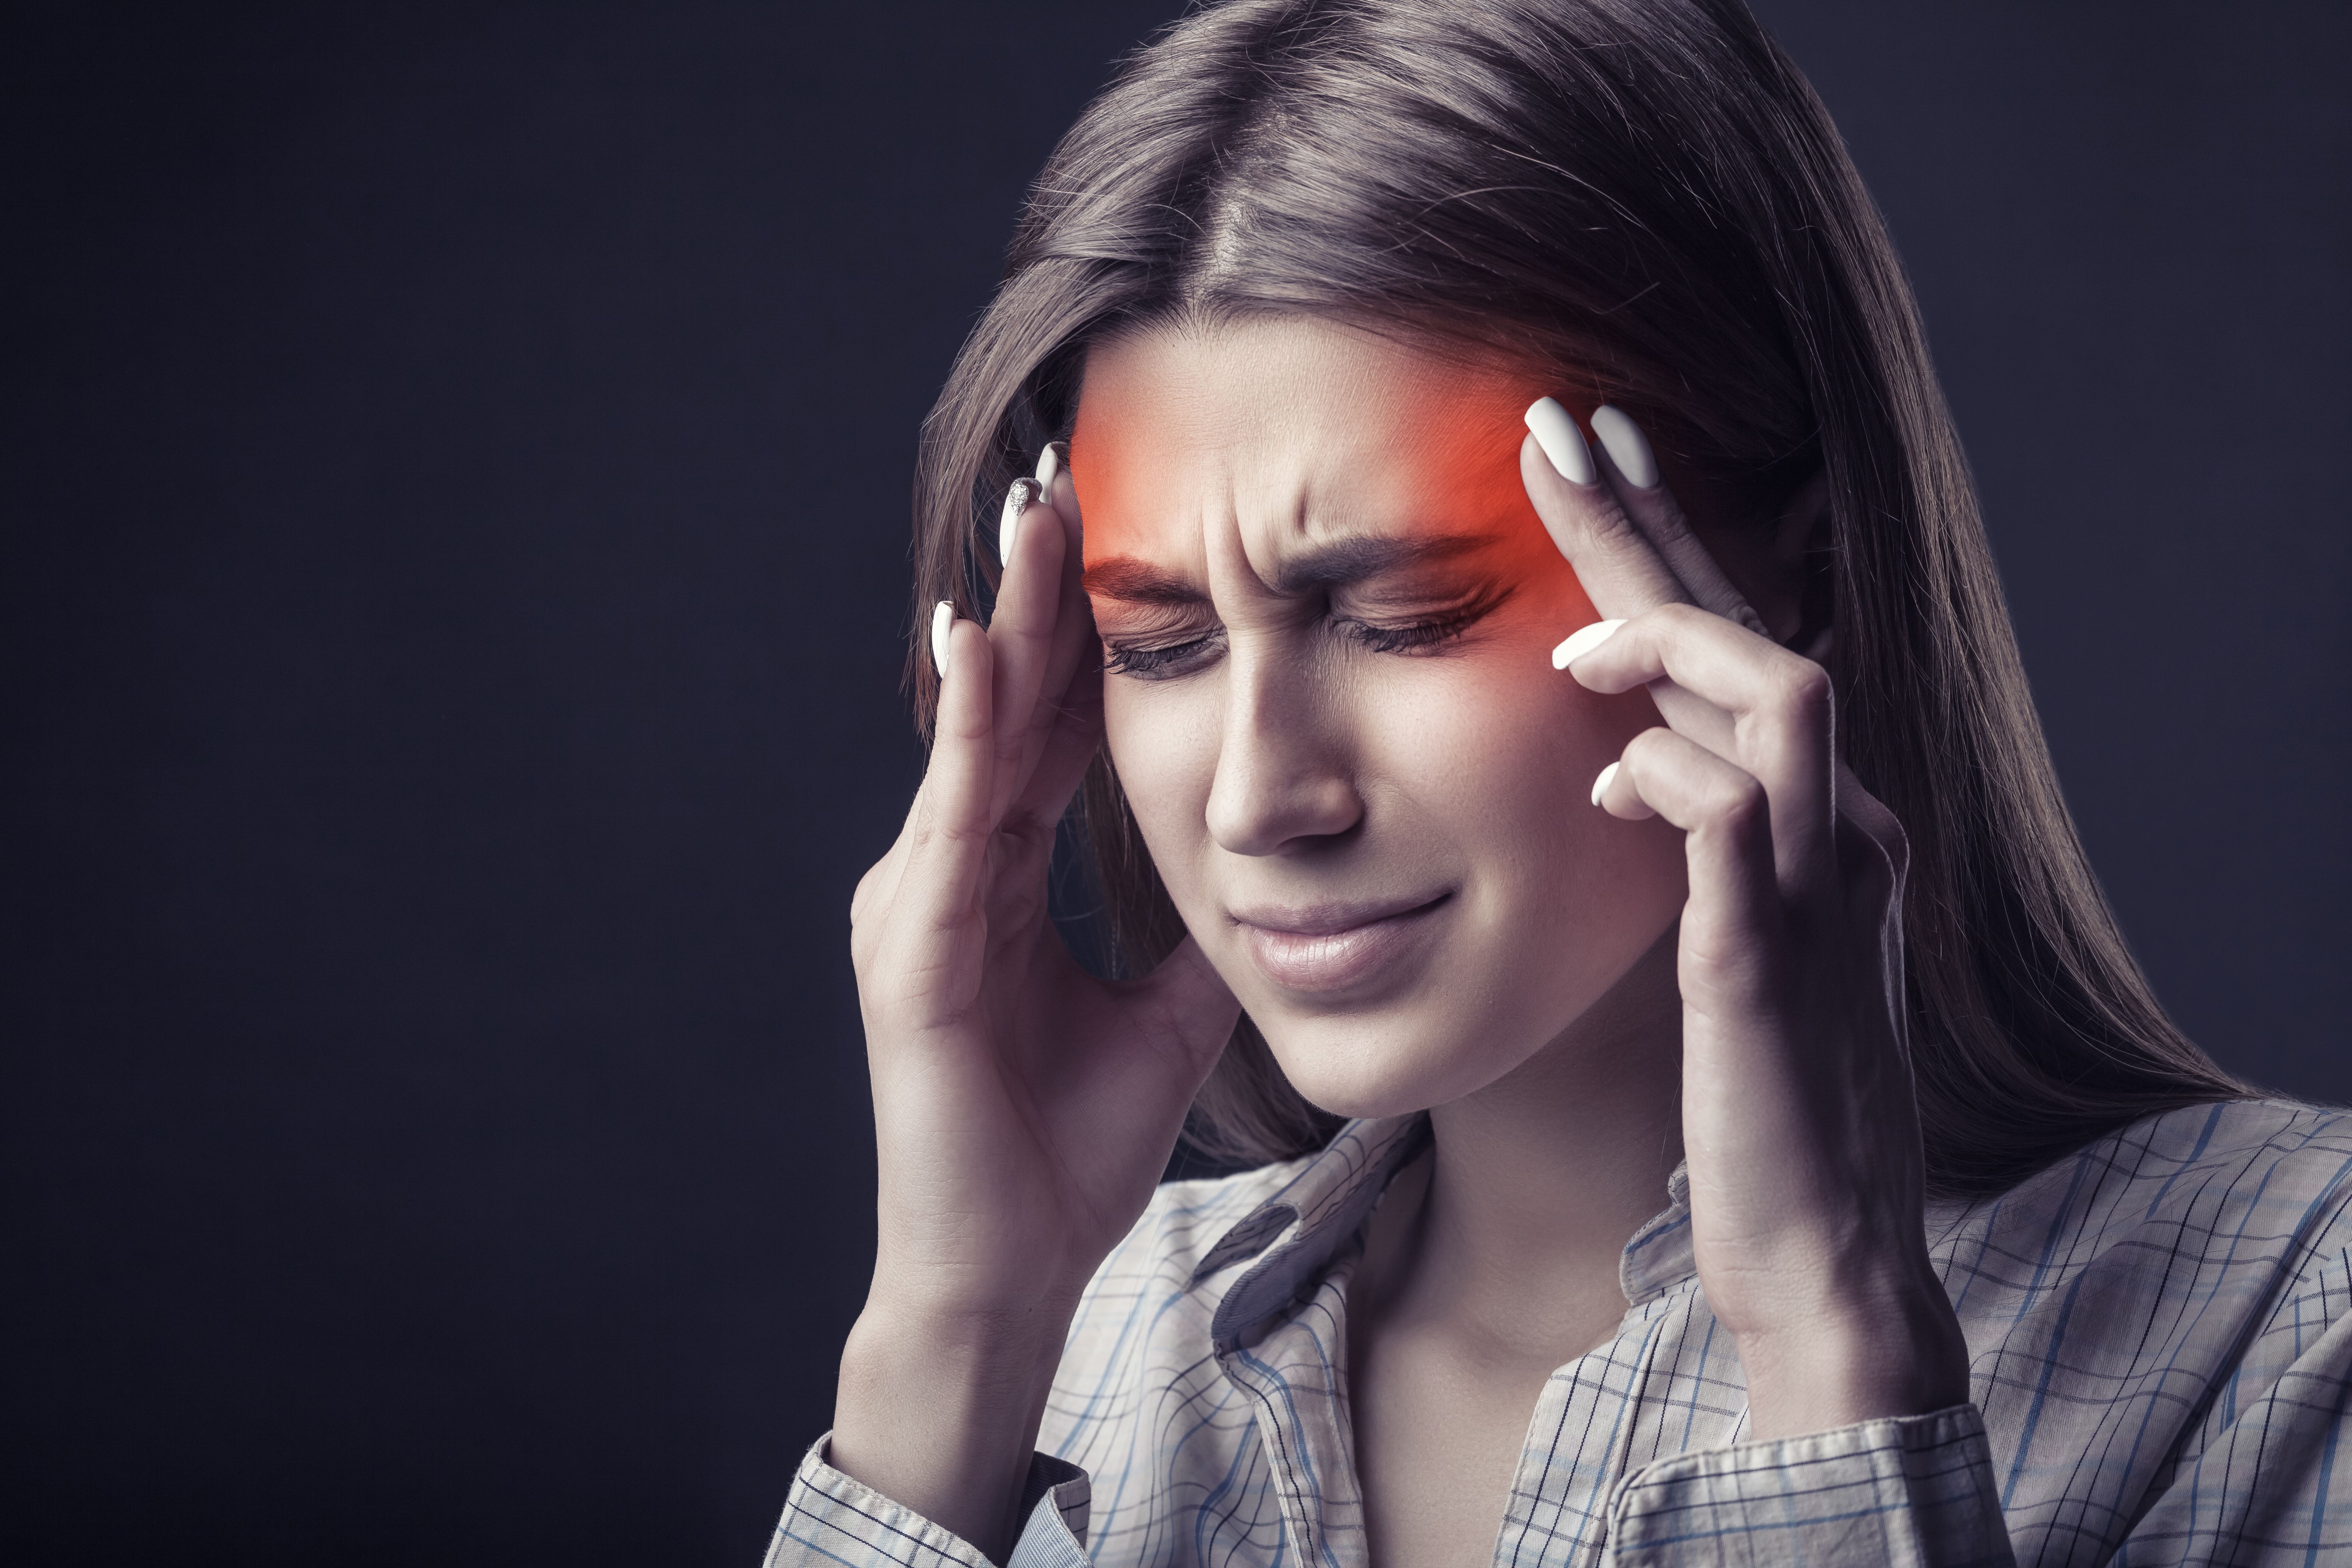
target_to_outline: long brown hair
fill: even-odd
[[[1087,344],[1167,321],[1308,311],[1517,359],[1631,411],[1685,465],[1732,486],[1760,515],[1816,470],[1832,488],[1832,671],[1844,758],[1906,825],[1914,849],[1905,911],[1911,1039],[1931,1188],[1948,1195],[1996,1192],[2093,1137],[2153,1110],[2247,1093],[2180,1035],[2152,995],[2104,902],[2062,799],[2031,700],[1966,466],[1898,258],[1822,105],[1738,0],[1232,0],[1194,11],[1136,53],[1065,137],[1030,192],[999,291],[962,351],[923,433],[916,500],[916,600],[982,607],[996,573],[984,534],[1008,482],[1069,426]],[[1226,1159],[1279,1159],[1314,1147],[1332,1123],[1296,1093],[1246,1020],[1195,1106],[1190,1136]],[[1148,969],[1183,932],[1104,755],[1081,793],[1081,822],[1119,967]],[[919,646],[909,665],[926,733],[938,689]]]

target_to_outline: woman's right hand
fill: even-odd
[[[853,950],[868,1051],[879,1162],[877,1260],[869,1297],[844,1353],[830,1463],[996,1556],[1006,1549],[1044,1400],[1079,1291],[1148,1203],[1192,1099],[1233,1029],[1239,1007],[1191,938],[1143,980],[1101,982],[1076,963],[1047,916],[1047,872],[1057,825],[1099,743],[1101,677],[1079,563],[1077,505],[1067,474],[1049,457],[1037,482],[1022,480],[1006,504],[1013,537],[991,626],[941,618],[933,645],[944,666],[929,766],[897,842],[860,882],[852,902]]]

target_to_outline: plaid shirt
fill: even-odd
[[[2112,1134],[1994,1200],[1930,1207],[1930,1246],[1971,1348],[1972,1404],[1790,1439],[1748,1440],[1742,1370],[1696,1286],[1684,1190],[1627,1244],[1620,1273],[1629,1308],[1614,1338],[1555,1371],[1537,1400],[1492,1558],[1498,1568],[1620,1563],[1960,1564],[2352,1563],[2352,1454],[2336,1468],[2352,1359],[2352,1114],[2250,1100],[2172,1110]],[[1357,1565],[1368,1558],[1344,1374],[1346,1299],[1365,1220],[1391,1177],[1427,1144],[1424,1117],[1349,1123],[1321,1154],[1224,1179],[1165,1184],[1092,1283],[1076,1317],[1045,1414],[1015,1568],[1082,1564]],[[982,1568],[971,1546],[828,1467],[822,1438],[802,1464],[767,1559],[768,1568],[831,1564]]]

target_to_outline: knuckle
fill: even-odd
[[[1654,726],[1637,734],[1622,751],[1621,759],[1637,772],[1655,764],[1659,760],[1656,754],[1663,748],[1671,749],[1674,743],[1674,731],[1664,726]]]
[[[1791,717],[1802,721],[1825,721],[1829,716],[1835,698],[1829,672],[1814,661],[1794,655],[1780,660],[1774,680],[1775,705]]]
[[[1016,802],[1006,813],[997,828],[998,836],[1015,852],[1024,854],[1034,852],[1042,847],[1050,850],[1059,819],[1047,817],[1028,802]]]
[[[910,868],[919,867],[932,846],[938,835],[938,825],[929,812],[920,820],[910,824],[905,835],[905,845]]]
[[[1642,542],[1642,535],[1630,516],[1613,497],[1607,497],[1590,505],[1586,510],[1585,524],[1593,543],[1612,551],[1625,549]]]
[[[955,818],[938,824],[934,831],[936,838],[940,844],[954,849],[961,849],[976,844],[984,845],[992,835],[986,823],[968,818]]]
[[[1723,833],[1738,836],[1769,827],[1769,800],[1762,784],[1751,775],[1740,773],[1721,777],[1709,786],[1703,812]]]

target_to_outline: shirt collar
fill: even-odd
[[[1432,1132],[1425,1111],[1397,1117],[1350,1121],[1276,1191],[1227,1231],[1203,1257],[1192,1276],[1195,1286],[1238,1264],[1255,1261],[1225,1290],[1213,1320],[1212,1336],[1220,1352],[1244,1342],[1255,1329],[1311,1292],[1339,1249],[1352,1239],[1396,1173],[1428,1148]],[[1686,1167],[1678,1165],[1667,1183],[1668,1206],[1633,1234],[1621,1258],[1621,1286],[1630,1305],[1639,1305],[1667,1292],[1694,1274]]]
[[[1687,1167],[1685,1163],[1677,1164],[1667,1183],[1668,1206],[1638,1229],[1629,1240],[1620,1260],[1621,1288],[1630,1306],[1638,1306],[1666,1293],[1696,1274],[1691,1232]]]

